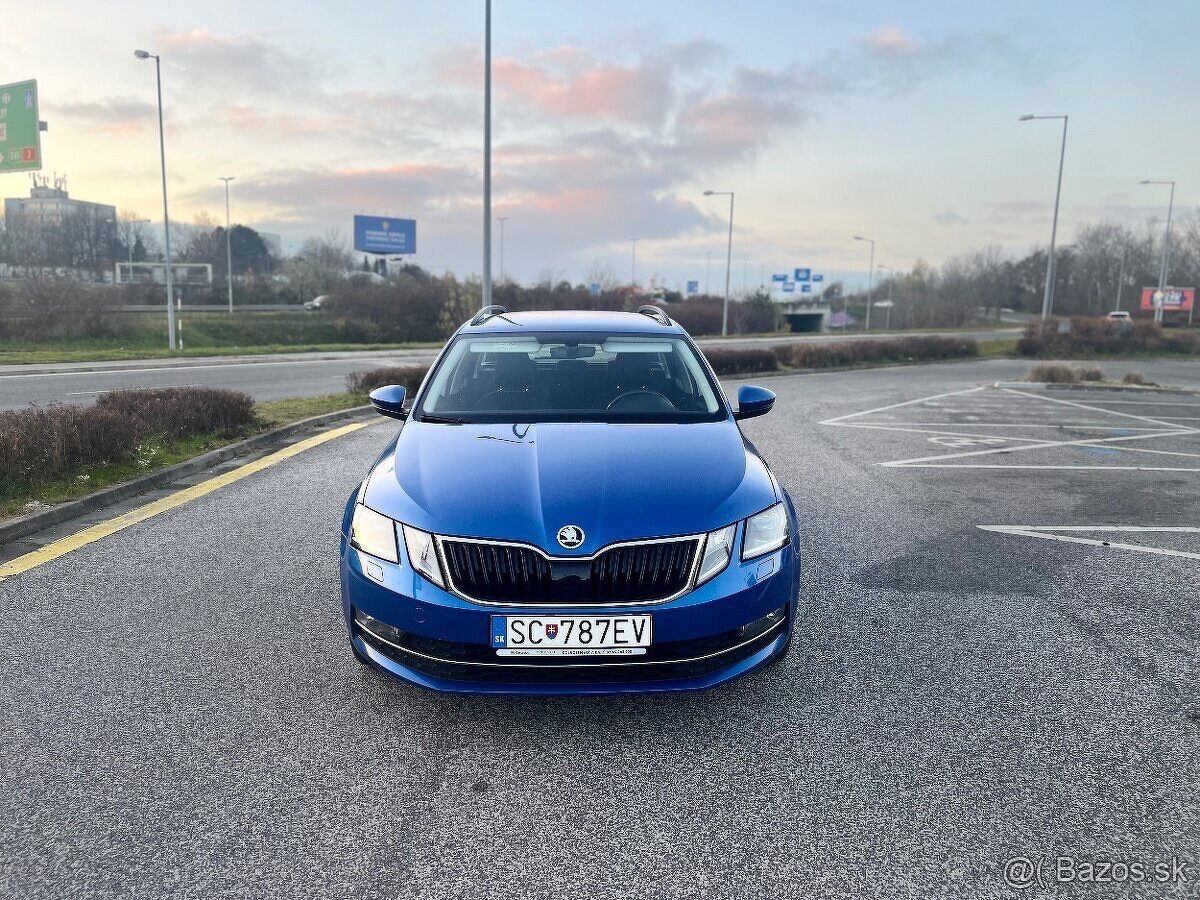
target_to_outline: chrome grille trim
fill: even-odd
[[[554,556],[536,545],[522,542],[442,535],[433,535],[447,591],[471,603],[489,607],[531,609],[569,609],[576,610],[619,608],[661,605],[676,599],[694,589],[696,578],[704,554],[707,533],[615,542],[604,546],[589,556]],[[609,551],[627,547],[681,543],[695,541],[693,556],[682,588],[666,597],[650,600],[591,603],[580,602],[562,603],[551,600],[542,602],[502,602],[479,599],[468,594],[455,584],[449,558],[444,542],[448,542],[517,548],[534,552],[548,562],[579,563],[590,563]]]

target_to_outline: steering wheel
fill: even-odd
[[[620,405],[628,405],[624,402],[632,398],[648,398],[648,402],[644,404],[642,409],[629,410],[636,412],[675,412],[676,408],[667,397],[656,391],[645,389],[626,391],[619,395],[607,404],[606,410],[614,410]]]

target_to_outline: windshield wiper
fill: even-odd
[[[458,425],[470,424],[467,420],[459,418],[447,417],[423,413],[419,421],[424,423]]]

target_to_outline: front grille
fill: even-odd
[[[441,542],[450,580],[459,593],[471,599],[487,603],[527,605],[562,604],[585,605],[658,602],[674,596],[686,589],[691,578],[700,539],[690,538],[615,546],[588,560],[548,559],[531,547],[446,539]]]
[[[470,597],[497,603],[529,603],[548,602],[552,600],[552,575],[549,561],[531,548],[515,546],[455,541],[442,541],[452,583],[464,594]]]

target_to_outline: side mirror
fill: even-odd
[[[407,416],[407,412],[403,406],[406,395],[406,389],[399,385],[387,385],[378,388],[371,392],[369,397],[376,412],[386,417],[404,420]]]
[[[751,418],[763,415],[769,412],[772,408],[776,399],[775,393],[762,387],[751,385],[744,385],[739,388],[738,395],[738,409],[734,414],[734,418],[739,420]]]

